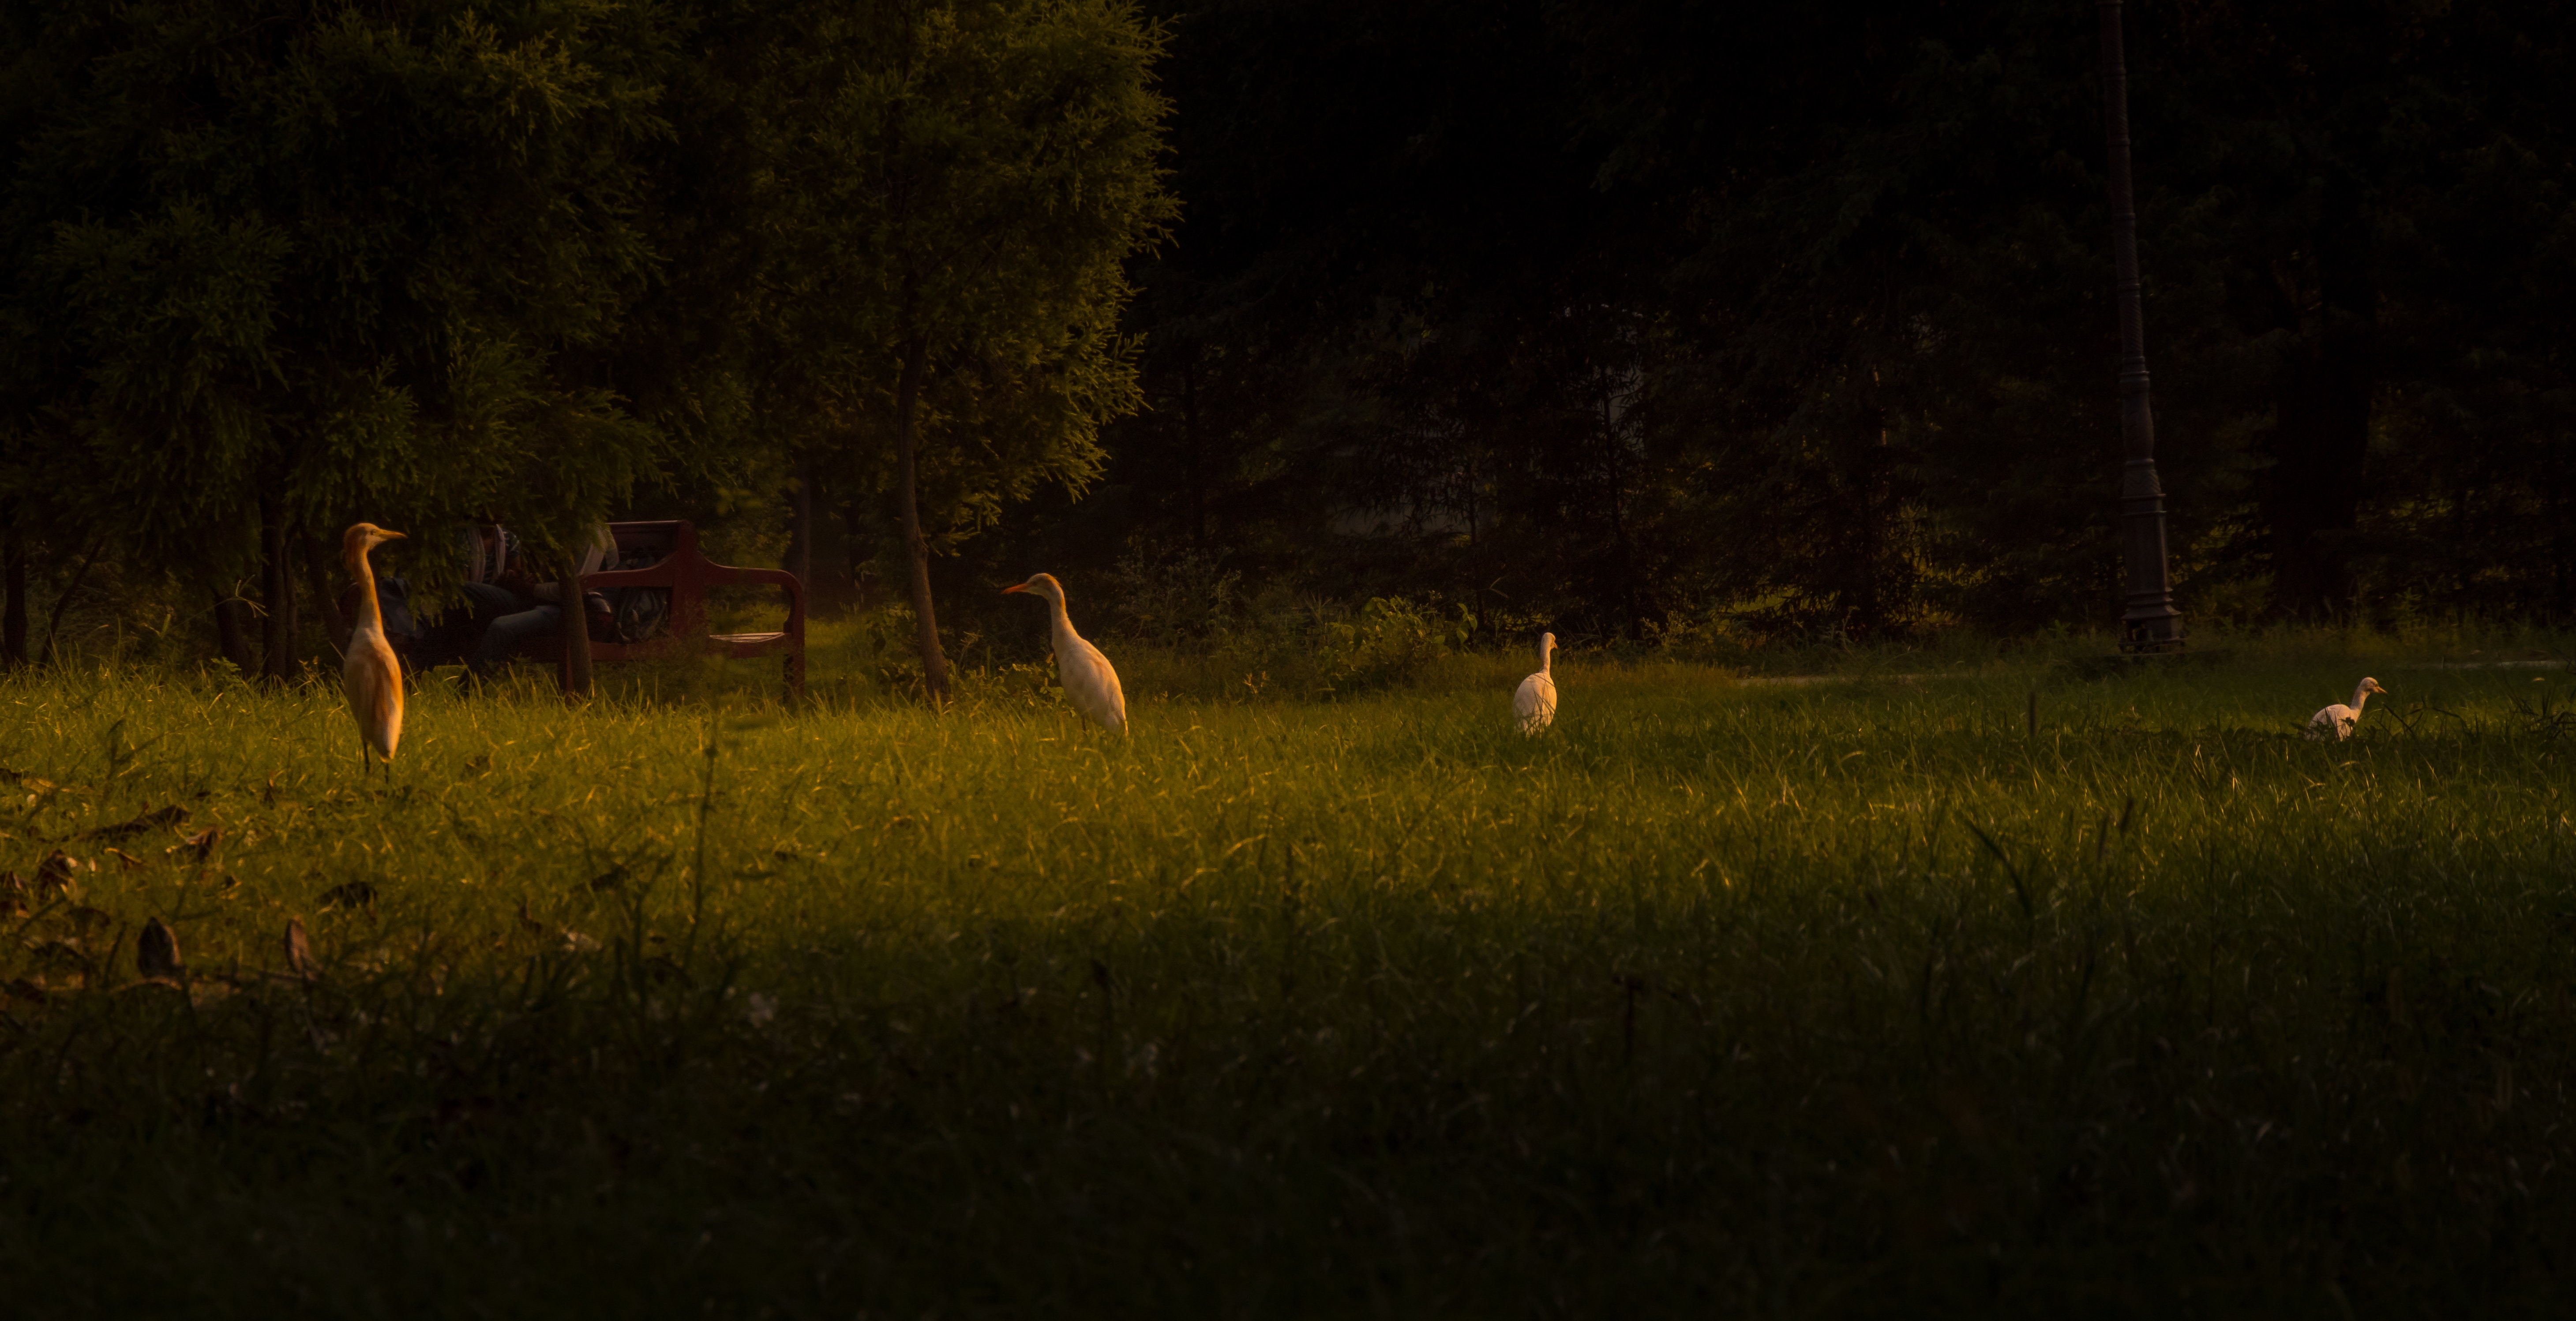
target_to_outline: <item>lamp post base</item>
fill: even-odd
[[[2132,615],[2124,619],[2120,650],[2125,653],[2148,654],[2181,651],[2187,647],[2187,634],[2182,627],[2179,614],[2167,606],[2160,615]]]

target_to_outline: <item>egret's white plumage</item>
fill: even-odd
[[[1520,730],[1526,735],[1535,735],[1551,726],[1557,703],[1556,689],[1552,678],[1552,652],[1556,644],[1553,632],[1543,634],[1540,644],[1540,670],[1524,679],[1514,697],[1514,713]]]
[[[349,571],[362,588],[357,605],[358,615],[344,659],[343,686],[362,739],[362,765],[371,751],[390,767],[402,730],[404,702],[400,665],[384,635],[381,610],[368,553],[376,546],[405,535],[361,522],[349,528],[344,537],[344,555]]]
[[[2340,740],[2351,737],[2362,714],[2362,709],[2369,695],[2386,692],[2374,678],[2364,677],[2356,687],[2350,705],[2336,704],[2320,709],[2308,722],[2306,737],[2313,740],[2333,739]]]
[[[1052,576],[1041,571],[1023,583],[1004,589],[1005,593],[1025,593],[1039,596],[1048,603],[1051,619],[1051,640],[1060,682],[1070,702],[1080,712],[1122,736],[1128,732],[1123,694],[1116,672],[1104,654],[1076,633],[1070,622],[1061,585]]]

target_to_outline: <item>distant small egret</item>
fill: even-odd
[[[1077,634],[1070,622],[1061,585],[1051,575],[1042,572],[1032,575],[1026,582],[1003,589],[1005,594],[1024,593],[1039,596],[1048,603],[1051,619],[1051,641],[1062,687],[1077,710],[1123,737],[1128,733],[1123,693],[1116,673],[1105,655]]]
[[[367,555],[374,547],[405,535],[364,522],[349,527],[344,537],[344,556],[350,572],[363,589],[357,601],[358,615],[344,658],[344,689],[361,736],[362,768],[371,750],[385,761],[389,778],[403,723],[404,701],[400,665],[385,636],[375,580]]]
[[[2355,689],[2350,705],[2331,705],[2318,711],[2307,724],[2306,737],[2311,740],[2344,739],[2352,735],[2362,714],[2362,709],[2368,696],[2387,692],[2374,678],[2364,677]]]
[[[1543,635],[1540,644],[1540,669],[1523,680],[1515,695],[1513,708],[1521,733],[1533,736],[1551,726],[1557,703],[1557,696],[1552,677],[1552,652],[1557,642],[1551,631]]]

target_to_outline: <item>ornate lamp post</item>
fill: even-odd
[[[2108,143],[2108,167],[2122,352],[2121,381],[2124,463],[2121,494],[2126,587],[2122,650],[2137,652],[2175,651],[2184,645],[2180,616],[2171,602],[2163,495],[2156,471],[2148,370],[2145,361],[2127,116],[2121,0],[2098,0],[2100,53]]]

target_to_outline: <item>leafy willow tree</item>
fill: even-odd
[[[400,7],[245,0],[106,8],[64,0],[8,0],[0,9],[18,54],[9,74],[6,322],[12,493],[135,557],[225,584],[257,564],[267,619],[266,671],[293,673],[297,543],[359,516],[424,529],[496,515],[553,535],[612,506],[653,462],[652,433],[632,423],[585,354],[604,345],[653,262],[633,213],[646,184],[640,148],[664,131],[653,102],[666,51],[655,12],[639,6],[547,0]]]
[[[778,361],[803,380],[791,395],[828,401],[847,441],[845,461],[869,477],[889,466],[924,677],[934,701],[945,697],[948,674],[928,572],[933,550],[973,534],[1046,482],[1079,489],[1100,467],[1099,426],[1138,405],[1132,347],[1117,325],[1129,292],[1124,261],[1157,240],[1176,211],[1159,164],[1167,105],[1153,83],[1162,34],[1124,0],[885,0],[808,9],[777,72],[793,91],[782,162],[790,227],[773,238]]]

